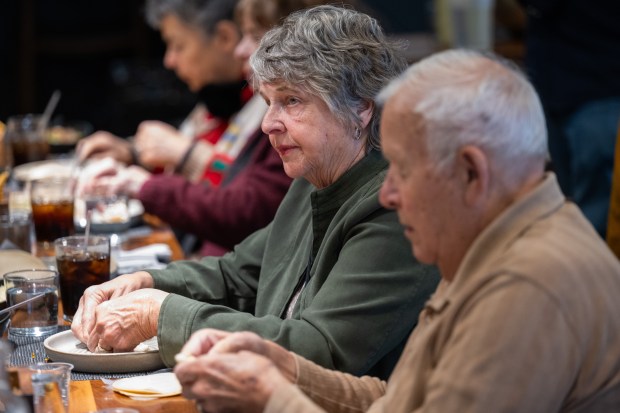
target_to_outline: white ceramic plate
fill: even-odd
[[[71,176],[73,163],[71,159],[57,159],[26,163],[18,166],[13,169],[13,176],[19,181],[29,181],[53,177],[67,177]]]
[[[91,222],[91,231],[98,233],[116,233],[125,231],[140,221],[144,213],[144,208],[141,202],[136,199],[130,199],[127,204],[127,208],[130,220],[122,222]],[[76,228],[84,230],[86,225],[85,208],[84,201],[80,200],[75,202],[74,219]]]
[[[155,370],[163,367],[164,365],[160,357],[157,345],[156,337],[142,343],[150,348],[148,351],[137,351],[121,353],[92,353],[86,349],[85,345],[76,338],[70,330],[68,330],[49,337],[43,342],[48,356],[54,361],[59,362],[67,362],[73,364],[75,371],[97,373],[123,373]]]

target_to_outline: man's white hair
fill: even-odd
[[[378,102],[382,103],[404,90],[407,94],[406,102],[411,105],[410,112],[422,116],[430,158],[440,169],[450,164],[459,147],[472,144],[494,154],[496,160],[517,162],[544,161],[547,154],[547,136],[543,111],[539,98],[532,85],[516,67],[497,57],[467,50],[454,49],[436,54],[413,65],[405,72],[386,86],[378,96]]]

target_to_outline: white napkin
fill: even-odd
[[[144,269],[158,269],[165,268],[171,257],[172,252],[168,244],[158,243],[126,251],[122,250],[118,252],[117,261],[117,272],[120,274],[132,272]]]
[[[136,399],[146,399],[175,396],[181,394],[182,388],[174,373],[169,372],[143,376],[139,376],[116,380],[112,385],[112,389],[117,392]]]

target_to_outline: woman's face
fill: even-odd
[[[267,29],[260,26],[257,23],[250,15],[250,13],[243,13],[239,22],[242,35],[241,40],[235,49],[235,56],[243,62],[243,68],[242,68],[245,78],[249,80],[251,75],[251,68],[249,64],[249,59],[253,52],[257,49],[262,37],[267,31]]]
[[[262,130],[269,135],[270,142],[282,159],[285,171],[291,178],[304,178],[318,188],[323,188],[334,182],[357,161],[364,156],[364,139],[355,140],[352,133],[346,129],[340,120],[335,117],[322,99],[307,92],[295,85],[281,83],[261,84],[259,90],[269,107],[262,123]]]
[[[197,91],[208,84],[224,82],[217,64],[218,60],[223,52],[212,37],[208,37],[199,29],[185,23],[175,15],[171,14],[165,16],[160,23],[161,36],[166,44],[166,52],[164,58],[164,66],[169,69],[174,70],[177,76],[188,85],[190,90]]]

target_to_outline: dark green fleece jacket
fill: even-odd
[[[168,365],[174,365],[174,356],[193,332],[206,327],[234,331],[253,331],[321,365],[358,375],[369,374],[387,378],[395,364],[423,305],[439,281],[437,269],[416,263],[395,212],[384,209],[378,202],[378,193],[387,169],[387,163],[378,152],[373,151],[330,186],[319,190],[303,179],[294,180],[272,223],[251,235],[224,257],[207,257],[198,262],[183,261],[172,263],[164,270],[150,270],[157,288],[173,293],[166,298],[161,308],[158,327],[158,340],[163,360]],[[306,281],[291,318],[285,320],[286,308],[298,285]]]

